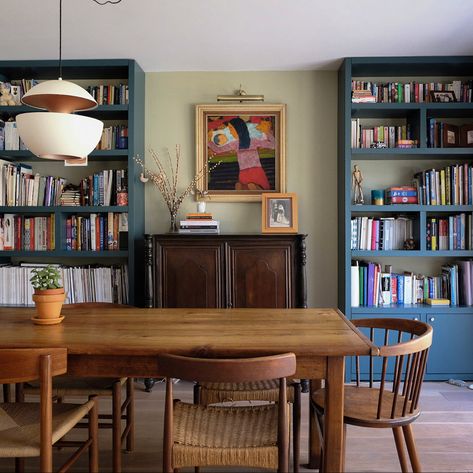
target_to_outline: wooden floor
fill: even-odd
[[[460,472],[473,471],[473,391],[443,383],[425,383],[421,403],[423,414],[413,425],[423,469],[427,472],[440,472],[455,471]],[[157,384],[152,393],[144,393],[142,383],[136,383],[137,403],[136,452],[123,455],[123,472],[154,472],[161,471],[162,454],[162,430],[164,391],[162,384]],[[349,427],[347,435],[347,446],[346,467],[347,471],[369,472],[382,471],[391,472],[400,470],[398,463],[391,431],[380,429],[368,429]],[[100,433],[100,467],[103,472],[111,472],[111,430],[105,430]],[[181,399],[191,401],[192,397],[192,388],[189,383],[179,382],[175,388],[175,395]],[[301,456],[304,463],[307,458],[307,421],[303,421],[302,430],[302,449]],[[12,461],[0,459],[0,471],[13,471]],[[71,471],[86,471],[87,459],[83,457]],[[38,464],[34,458],[26,462],[28,471],[36,471]],[[59,465],[65,453],[61,451],[55,453],[55,465]],[[307,395],[302,395],[305,413],[307,408]],[[102,408],[107,404],[108,400],[101,400]],[[203,471],[217,471],[209,468]],[[193,469],[186,469],[182,471],[193,471]],[[303,468],[300,471],[311,471]]]

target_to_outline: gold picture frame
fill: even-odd
[[[262,233],[298,233],[298,205],[297,194],[293,193],[264,193],[262,196]]]
[[[263,193],[278,193],[285,192],[285,162],[286,104],[215,104],[199,104],[195,106],[196,122],[196,170],[206,170],[197,184],[197,199],[221,202],[243,202],[260,201]]]

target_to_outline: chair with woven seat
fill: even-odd
[[[59,470],[65,471],[74,464],[81,454],[88,450],[89,454],[89,471],[98,472],[98,420],[95,396],[91,396],[85,404],[53,404],[52,395],[52,377],[67,372],[67,350],[62,348],[51,349],[0,349],[0,382],[13,383],[20,383],[40,378],[40,403],[9,402],[0,404],[0,457],[16,459],[17,471],[22,469],[22,459],[29,457],[40,457],[40,471],[51,472],[53,467],[52,458],[52,445],[66,447],[80,447]],[[61,438],[78,424],[86,415],[88,419],[88,438],[83,442],[61,442]]]
[[[292,376],[296,369],[296,359],[293,353],[279,355],[246,359],[207,359],[193,358],[174,355],[162,355],[158,357],[158,369],[166,378],[166,391],[163,460],[163,472],[168,473],[185,466],[244,466],[276,469],[281,472],[288,472],[289,448],[289,426],[286,378]],[[173,399],[173,385],[170,378],[175,378],[210,383],[250,383],[277,378],[279,382],[277,402],[250,406],[236,406],[189,404]]]
[[[134,393],[133,378],[81,378],[66,376],[59,376],[53,380],[53,397],[60,404],[65,398],[76,397],[83,397],[94,395],[112,398],[112,414],[99,413],[99,420],[108,420],[108,422],[99,422],[99,428],[112,429],[113,471],[117,473],[121,472],[121,448],[124,441],[126,441],[126,451],[131,452],[134,448]],[[99,308],[104,310],[131,307],[126,305],[94,302],[95,303],[85,303],[69,304],[65,306],[69,312],[72,308],[74,313]],[[36,395],[40,392],[37,384],[25,384],[23,394]],[[122,404],[122,391],[126,387],[126,395]],[[122,430],[122,420],[125,420],[125,426]],[[85,423],[80,427],[86,427]]]
[[[367,330],[371,341],[377,345],[379,352],[377,356],[371,355],[364,369],[360,370],[360,358],[356,356],[356,385],[345,386],[344,407],[344,424],[373,428],[388,428],[392,429],[401,469],[405,473],[408,469],[403,440],[403,435],[413,472],[422,471],[417,452],[411,424],[420,416],[419,399],[425,371],[429,349],[432,342],[432,327],[425,323],[414,320],[389,318],[352,320],[353,324],[362,331]],[[321,389],[313,393],[311,401],[319,421],[319,434],[323,436],[323,419],[325,400],[325,390]],[[367,381],[368,385],[363,385],[361,381]]]
[[[252,401],[256,401],[277,402],[279,395],[279,381],[276,379],[242,383],[196,383],[194,386],[194,403],[205,405],[227,402]],[[293,469],[294,473],[298,473],[300,460],[300,433],[301,411],[301,387],[299,382],[293,380],[288,383],[287,390],[287,400],[293,407],[292,423],[293,427]]]

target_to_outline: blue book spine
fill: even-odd
[[[426,186],[426,205],[431,205],[430,185],[430,172],[426,172],[425,174]]]
[[[417,190],[403,191],[395,190],[397,191],[388,191],[388,197],[416,197],[417,195]]]
[[[398,275],[398,304],[402,305],[403,303],[404,305],[404,276],[402,275]]]
[[[366,267],[362,267],[363,273],[363,291],[364,289],[363,298],[363,305],[366,306],[368,305],[368,287],[367,289],[368,281],[368,268]]]
[[[451,305],[453,306],[457,306],[456,289],[456,275],[455,266],[452,266],[452,267],[449,272],[450,278],[451,298]]]

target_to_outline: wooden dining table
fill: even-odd
[[[324,379],[326,390],[324,446],[324,470],[329,471],[344,471],[343,403],[344,395],[344,360],[346,356],[375,354],[376,348],[338,310],[329,308],[291,309],[164,309],[118,308],[70,309],[63,307],[64,321],[58,325],[42,326],[33,324],[34,308],[0,308],[0,348],[31,347],[65,347],[68,351],[68,374],[76,376],[120,377],[160,377],[157,354],[170,353],[203,357],[250,357],[292,352],[297,356],[297,371],[295,377],[312,380]],[[312,413],[309,437],[309,465],[316,468],[320,449]]]

